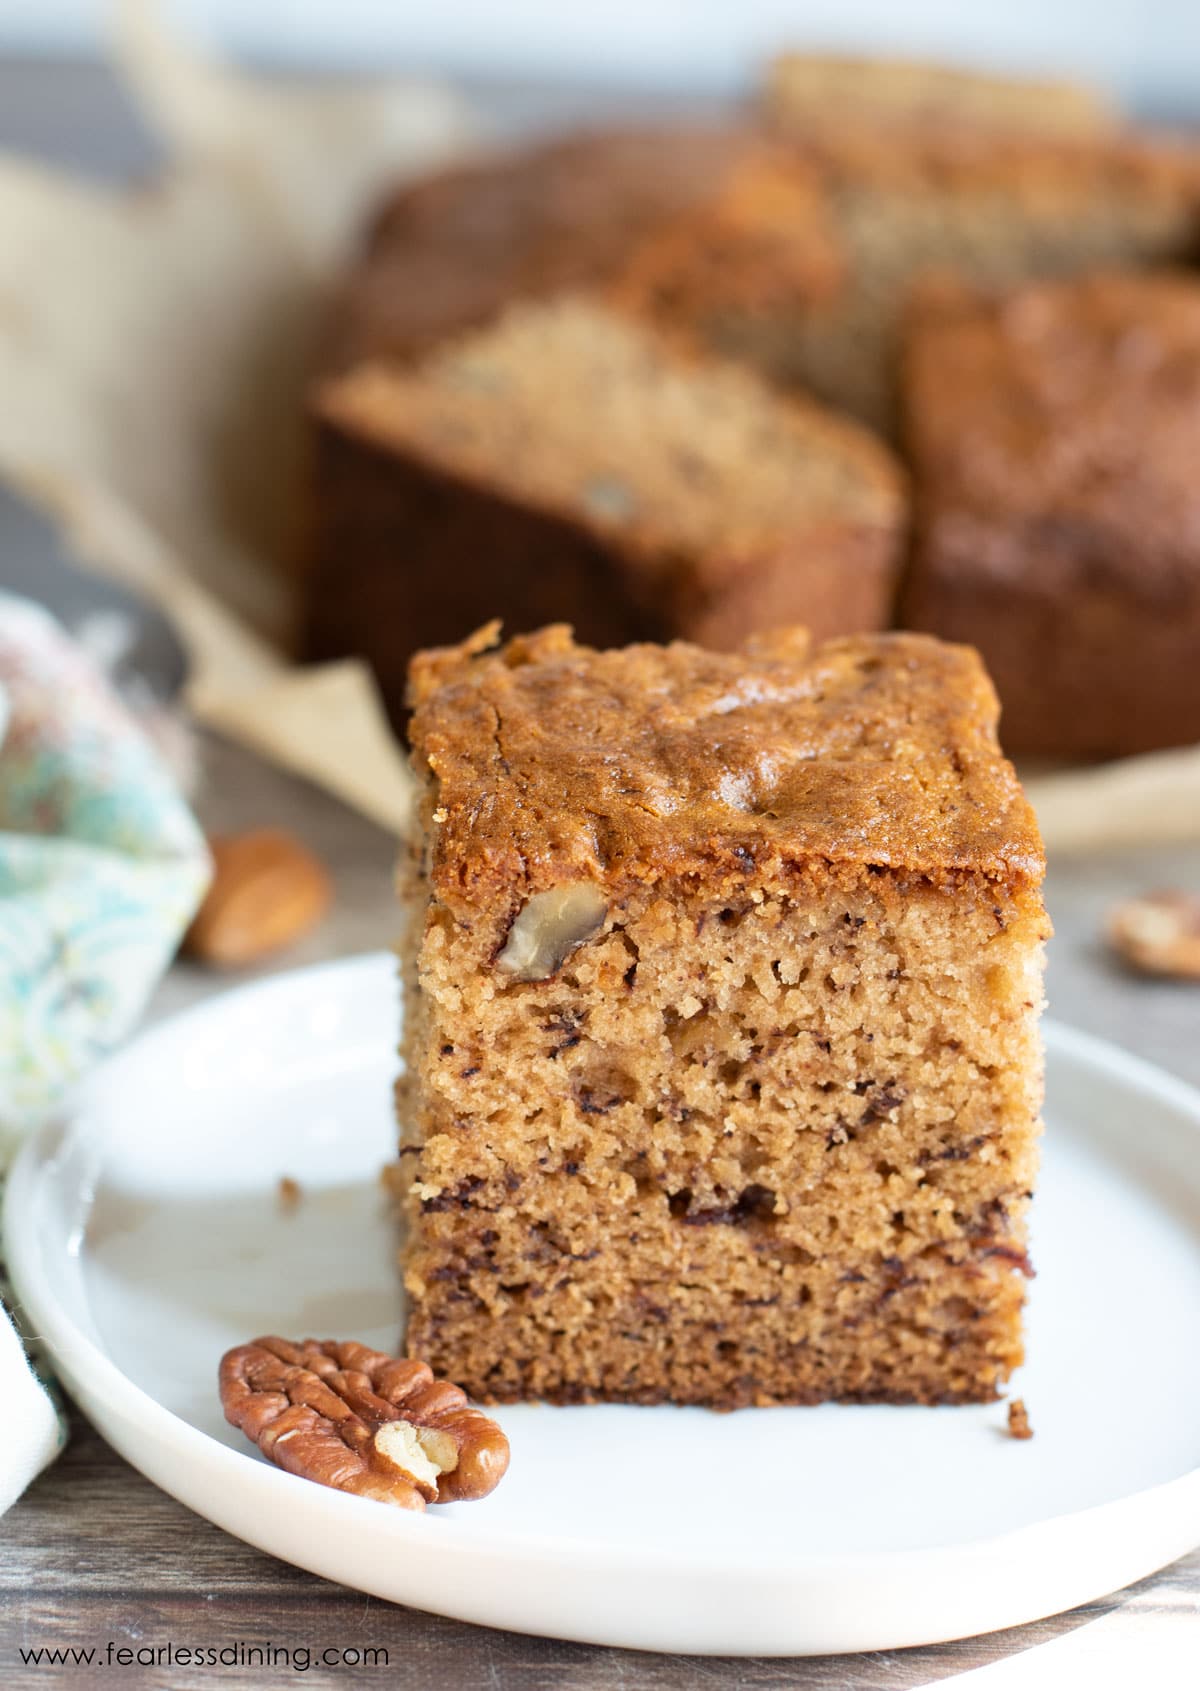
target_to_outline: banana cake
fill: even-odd
[[[522,519],[503,498],[431,475],[416,477],[403,455],[383,450],[344,410],[323,403],[325,381],[366,366],[412,368],[436,357],[445,344],[488,331],[510,308],[582,291],[602,295],[609,306],[695,349],[742,354],[770,370],[798,317],[841,284],[841,254],[815,172],[794,148],[776,143],[750,123],[679,124],[586,130],[480,156],[398,189],[384,202],[329,303],[319,350],[308,549],[310,579],[304,637],[307,656],[320,659],[362,654],[374,663],[398,718],[407,659],[416,648],[460,637],[463,630],[497,614],[513,629],[567,617],[592,640],[609,643],[662,631],[622,603],[602,609],[612,593],[592,582],[577,530],[559,535],[558,562],[547,566],[540,545],[547,524]],[[590,395],[572,392],[566,398],[577,433]],[[819,617],[822,607],[800,603],[789,614]],[[699,416],[690,425],[699,435],[721,424]],[[436,529],[444,539],[434,562],[427,543]],[[533,345],[535,372],[553,356]],[[763,589],[773,616],[775,583]],[[863,625],[880,621],[875,606]]]
[[[991,1400],[1021,1358],[1027,1210],[1035,1178],[1041,1093],[1042,853],[1035,820],[996,738],[997,700],[975,653],[922,635],[885,633],[813,644],[803,629],[777,631],[724,654],[681,643],[592,651],[559,625],[500,645],[495,624],[460,646],[422,653],[413,661],[411,741],[424,825],[400,871],[407,906],[405,1072],[399,1091],[409,1349],[483,1400],[675,1402],[723,1407],[836,1399],[934,1404]]]
[[[1077,758],[1132,754],[1200,739],[1200,495],[1200,279],[1184,273],[1108,273],[1030,285],[997,295],[961,287],[926,289],[909,313],[903,370],[906,430],[918,488],[917,540],[906,592],[906,619],[912,626],[979,646],[1003,701],[1006,740],[1018,754]]]
[[[775,143],[750,124],[683,124],[586,130],[484,155],[401,187],[382,204],[328,307],[321,356],[326,374],[367,360],[420,358],[443,340],[490,322],[514,302],[619,283],[631,266],[642,279],[642,304],[649,306],[652,273],[662,314],[704,341],[718,341],[748,316],[766,323],[789,320],[799,307],[828,295],[841,279],[841,257],[816,173],[794,149]]]
[[[1032,279],[1072,276],[1102,266],[1134,268],[1188,261],[1196,256],[1200,234],[1200,157],[1195,148],[1118,132],[1071,135],[1011,133],[948,123],[939,126],[862,124],[812,128],[794,141],[824,183],[844,266],[842,286],[800,311],[775,349],[773,377],[796,383],[827,403],[847,411],[889,437],[897,431],[896,380],[900,324],[912,287],[930,273],[951,273],[981,287],[1010,287]]]
[[[678,636],[727,648],[758,627],[802,620],[824,636],[889,624],[906,523],[905,479],[890,450],[859,426],[812,403],[778,394],[749,371],[681,348],[648,326],[592,298],[566,298],[512,306],[498,321],[453,341],[413,366],[370,362],[332,380],[321,393],[327,484],[341,490],[317,512],[318,560],[310,585],[314,649],[323,658],[358,652],[372,663],[394,715],[401,713],[406,662],[417,647],[441,643],[499,613],[518,631],[565,619],[596,645]]]

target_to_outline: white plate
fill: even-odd
[[[222,1419],[214,1384],[222,1350],[261,1331],[359,1338],[388,1350],[398,1341],[400,1300],[378,1174],[393,1145],[389,1106],[397,1011],[392,962],[380,956],[305,971],[235,991],[141,1037],[91,1081],[69,1128],[48,1130],[25,1148],[9,1186],[6,1215],[10,1267],[20,1295],[79,1403],[114,1446],[153,1480],[216,1524],[286,1560],[378,1596],[489,1625],[600,1643],[689,1652],[803,1654],[922,1644],[1025,1622],[1085,1602],[1142,1576],[1200,1543],[1200,1095],[1114,1049],[1059,1027],[1050,1030],[1050,1125],[1036,1213],[1028,1363],[1019,1382],[1037,1434],[1030,1443],[1006,1437],[1004,1405],[951,1409],[831,1406],[718,1414],[675,1408],[521,1406],[498,1411],[513,1446],[511,1473],[489,1500],[412,1515],[322,1489],[272,1468]],[[300,1181],[306,1197],[294,1214],[281,1213],[275,1189],[283,1174]]]

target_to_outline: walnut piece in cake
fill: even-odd
[[[423,795],[423,835],[401,868],[407,902],[405,1072],[399,1093],[407,1193],[408,1346],[482,1398],[746,1404],[850,1399],[932,1403],[991,1400],[1021,1358],[1027,1209],[1035,1178],[1041,1090],[1042,851],[1032,813],[996,741],[996,698],[974,653],[918,635],[880,635],[812,645],[800,629],[759,637],[740,652],[717,653],[682,644],[594,652],[557,627],[495,647],[492,628],[460,647],[422,654],[413,664],[411,741]]]

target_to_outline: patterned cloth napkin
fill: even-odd
[[[77,1080],[132,1029],[206,887],[209,869],[205,843],[165,764],[98,671],[42,608],[0,592],[0,1182],[25,1132],[64,1106]],[[0,1400],[6,1405],[4,1450],[0,1453],[0,1513],[62,1447],[62,1419],[4,1310],[13,1304],[3,1277],[3,1240],[0,1236]]]

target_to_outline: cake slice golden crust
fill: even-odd
[[[813,859],[925,874],[963,870],[1026,883],[1039,880],[1044,866],[1035,821],[1014,772],[996,748],[996,694],[973,651],[912,634],[852,637],[811,647],[805,630],[761,635],[744,651],[724,655],[679,643],[599,652],[576,647],[568,629],[556,626],[493,651],[464,648],[421,654],[412,667],[412,744],[438,784],[439,823],[433,842],[432,877],[439,896],[452,902],[515,876],[531,891],[575,878],[626,886],[670,877],[746,877],[750,868],[784,883],[791,866]]]

